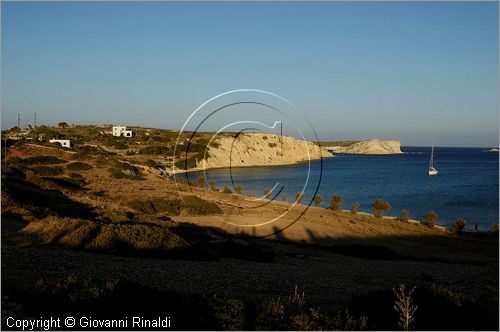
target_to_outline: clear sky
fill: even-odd
[[[432,141],[441,146],[498,146],[499,134],[498,2],[322,2],[310,3],[220,2],[214,3],[136,2],[2,2],[1,42],[2,88],[2,128],[17,125],[17,113],[21,113],[22,126],[32,121],[33,112],[37,112],[39,124],[55,124],[61,121],[71,123],[116,123],[177,129],[181,127],[189,114],[207,99],[225,91],[243,88],[261,89],[275,93],[293,102],[310,120],[321,140],[371,138],[400,139],[403,145],[430,145]]]

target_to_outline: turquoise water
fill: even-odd
[[[478,223],[480,230],[487,230],[492,223],[498,223],[499,215],[499,153],[488,152],[483,148],[435,148],[435,166],[440,173],[436,176],[431,177],[427,174],[430,155],[430,147],[402,147],[405,154],[385,156],[343,155],[311,162],[309,185],[306,189],[304,202],[309,201],[316,191],[316,185],[321,176],[318,192],[324,199],[322,206],[328,207],[331,193],[337,193],[343,196],[343,208],[350,209],[353,202],[360,201],[360,211],[371,212],[371,201],[380,198],[389,202],[393,208],[386,215],[398,216],[403,207],[410,211],[412,218],[423,219],[426,212],[433,210],[439,214],[438,224],[449,225],[458,218],[465,218],[469,229]],[[264,188],[273,188],[277,182],[283,186],[278,199],[284,194],[289,201],[293,199],[297,191],[302,191],[309,167],[308,163],[286,166],[221,169],[206,170],[207,179],[216,181],[219,188],[227,186],[233,190],[233,183],[242,185],[244,194],[256,193],[261,197]],[[190,179],[195,179],[200,174],[192,173]]]

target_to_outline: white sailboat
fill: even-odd
[[[434,143],[432,146],[431,152],[431,156],[430,161],[429,168],[428,172],[429,176],[437,175],[438,173],[437,169],[433,167],[433,159]]]

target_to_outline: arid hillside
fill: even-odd
[[[221,188],[205,188],[204,184],[180,183],[167,176],[161,163],[166,161],[164,154],[151,154],[160,144],[136,144],[123,138],[111,139],[108,145],[95,144],[106,134],[96,133],[98,140],[82,139],[70,149],[44,143],[20,140],[10,143],[3,158],[2,179],[2,316],[14,314],[35,317],[48,313],[118,317],[124,313],[151,316],[170,313],[174,329],[298,329],[302,330],[337,329],[398,329],[399,313],[393,309],[396,300],[393,289],[405,284],[406,290],[416,287],[412,296],[418,308],[413,325],[415,329],[498,329],[498,233],[463,233],[395,218],[386,218],[339,209],[311,207],[295,202],[259,200],[250,196],[222,192]],[[151,132],[148,140],[158,141],[174,135],[166,131],[156,135]],[[199,314],[195,319],[189,314],[196,309]],[[209,143],[198,138],[195,144]],[[62,131],[68,137],[77,133]]]

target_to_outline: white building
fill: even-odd
[[[70,140],[64,139],[52,139],[48,141],[51,143],[58,143],[63,147],[69,148],[71,147],[71,143]]]
[[[113,134],[113,136],[117,136],[118,137],[122,135],[122,133],[124,137],[132,137],[132,130],[127,130],[126,126],[113,126],[112,130]]]

